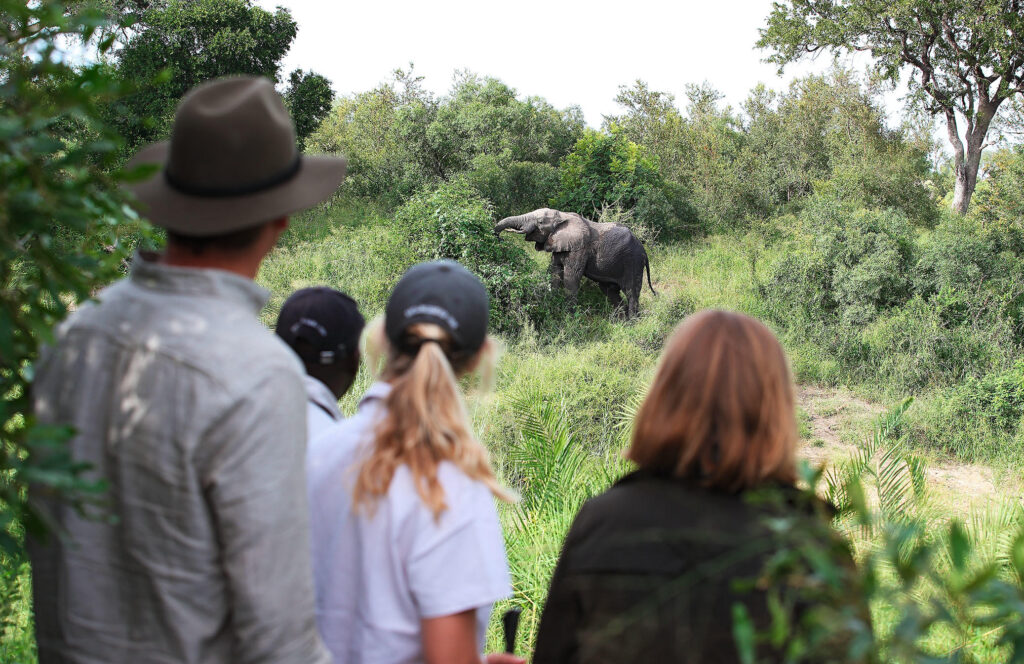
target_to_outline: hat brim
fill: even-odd
[[[258,192],[243,195],[218,197],[189,195],[181,192],[169,185],[163,175],[163,168],[168,158],[170,146],[166,141],[147,146],[128,162],[129,168],[150,164],[160,165],[161,170],[149,179],[125,186],[138,199],[134,206],[140,214],[155,225],[183,235],[199,237],[224,234],[261,224],[311,207],[327,199],[338,189],[346,174],[347,161],[340,157],[303,155],[299,171],[291,178],[280,184]]]

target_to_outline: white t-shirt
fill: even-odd
[[[471,479],[449,461],[440,463],[438,474],[448,507],[437,521],[417,493],[407,466],[398,467],[385,497],[378,501],[372,517],[352,511],[352,486],[359,467],[373,442],[372,435],[390,386],[379,382],[370,387],[353,417],[332,427],[311,442],[307,456],[317,620],[322,637],[338,664],[411,664],[423,661],[420,620],[476,609],[478,649],[482,652],[493,603],[511,594],[502,533],[492,493],[483,483]]]

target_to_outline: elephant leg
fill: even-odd
[[[627,292],[627,318],[631,319],[639,315],[639,298],[641,287],[638,285],[634,287],[632,285]]]
[[[599,283],[600,288],[613,307],[617,315],[621,314],[622,304],[622,300],[620,294],[620,289],[618,285],[613,283]]]
[[[553,253],[549,267],[549,271],[551,279],[551,286],[552,290],[562,287],[564,280],[564,263],[565,255],[560,253]]]
[[[563,262],[563,284],[566,290],[571,307],[577,304],[577,296],[586,263],[586,255],[569,253]]]

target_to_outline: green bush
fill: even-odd
[[[797,220],[790,247],[771,268],[767,291],[773,311],[783,322],[791,313],[801,312],[809,321],[858,328],[872,322],[881,312],[904,303],[914,291],[911,276],[916,258],[912,227],[904,214],[893,210],[879,211],[856,208],[850,205],[826,199],[815,199]]]
[[[932,227],[939,219],[940,209],[926,183],[927,168],[921,165],[917,156],[891,148],[867,161],[836,165],[829,179],[815,182],[813,186],[815,195],[828,197],[869,208],[898,210],[917,226]]]
[[[589,130],[577,142],[573,151],[562,160],[559,167],[560,186],[550,203],[552,207],[581,214],[589,219],[596,219],[604,207],[614,205],[627,209],[637,208],[637,219],[661,232],[672,232],[681,230],[677,226],[678,213],[688,210],[678,187],[667,188],[659,171],[657,160],[646,149],[630,140],[618,127],[612,126],[608,132]]]
[[[407,237],[416,261],[451,259],[461,263],[481,279],[491,295],[491,324],[494,330],[501,332],[516,331],[526,320],[536,292],[546,283],[521,245],[503,241],[493,234],[494,216],[490,204],[482,198],[465,182],[453,182],[415,195],[395,213],[395,223]]]
[[[411,71],[395,70],[392,79],[367,92],[341,99],[307,144],[313,152],[341,153],[349,157],[348,191],[397,208],[418,190],[459,178],[463,173],[485,198],[491,199],[501,213],[526,204],[540,208],[557,189],[551,170],[570,149],[582,132],[582,113],[575,107],[560,111],[536,96],[519,99],[514,89],[493,78],[460,71],[449,94],[438,99],[422,87],[422,79]]]
[[[542,162],[513,162],[505,164],[497,157],[490,155],[482,155],[473,160],[473,168],[460,176],[467,181],[480,196],[490,201],[498,218],[521,214],[545,206],[559,186],[558,168]]]
[[[1018,254],[1024,254],[1024,146],[1018,145],[1012,148],[997,151],[988,158],[986,166],[986,177],[980,180],[972,201],[971,215],[983,222],[988,227],[998,231],[1003,238],[1006,248]]]
[[[1020,430],[1024,414],[1024,360],[1019,360],[1008,369],[987,374],[979,378],[971,377],[950,391],[949,396],[949,408],[951,416],[973,421],[979,424],[985,424],[1011,435]]]
[[[922,254],[918,272],[915,278],[918,292],[941,307],[944,321],[951,326],[961,324],[1001,331],[1003,338],[998,341],[1004,346],[1024,343],[1024,258],[1012,251],[1012,245],[1002,227],[987,224],[975,218],[948,214],[934,231],[922,243]]]
[[[916,296],[906,304],[885,313],[863,330],[851,329],[842,331],[848,336],[843,360],[853,369],[853,377],[859,380],[882,382],[885,387],[903,394],[916,392],[927,387],[954,383],[977,371],[982,371],[993,364],[998,348],[987,343],[984,337],[964,326],[950,326],[943,320],[941,306]]]

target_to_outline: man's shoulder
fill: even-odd
[[[95,299],[84,304],[58,328],[55,351],[67,344],[74,346],[93,343],[92,339],[101,338],[128,353],[142,352],[156,356],[208,378],[231,391],[245,390],[256,384],[284,376],[287,384],[281,389],[294,389],[305,393],[301,378],[305,372],[297,356],[283,341],[264,326],[252,311],[226,303],[221,307],[215,298],[144,292],[129,280],[121,280],[101,291]]]

